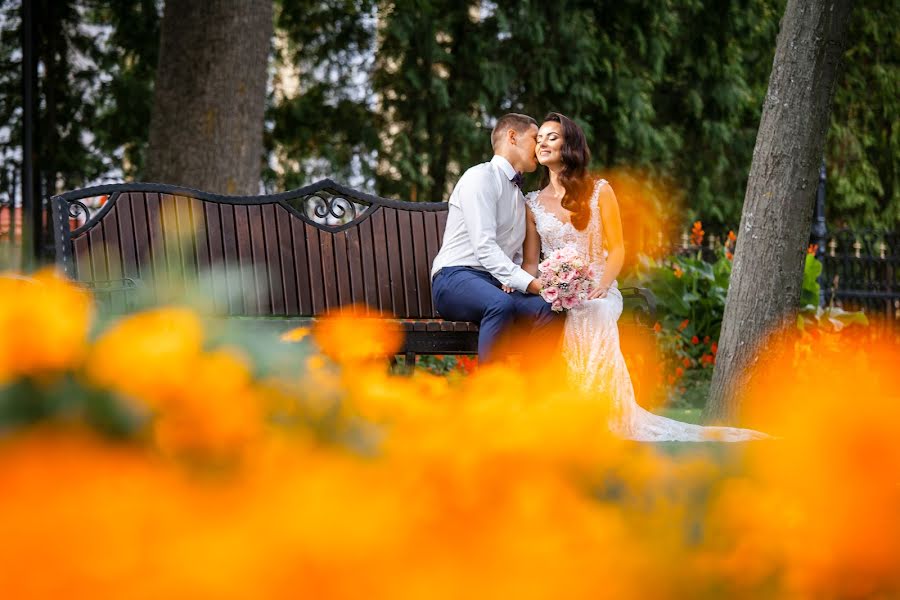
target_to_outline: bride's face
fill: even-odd
[[[563,141],[562,127],[560,123],[553,121],[547,121],[540,126],[538,133],[537,140],[536,153],[538,162],[542,165],[551,167],[562,163],[562,151]]]

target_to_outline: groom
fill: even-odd
[[[520,267],[526,228],[525,200],[521,190],[522,172],[533,172],[537,166],[535,150],[538,125],[530,116],[511,113],[500,118],[490,135],[494,153],[492,161],[471,167],[461,177],[449,199],[449,210],[442,246],[434,261],[432,271],[432,289],[435,309],[444,319],[479,323],[478,353],[481,362],[493,359],[491,351],[500,333],[516,319],[528,320],[538,329],[553,323],[556,316],[540,295],[541,283]],[[504,292],[503,286],[512,289],[511,293]]]

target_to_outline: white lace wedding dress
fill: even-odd
[[[743,441],[768,438],[766,434],[751,430],[727,427],[707,427],[685,423],[654,414],[644,409],[636,403],[633,387],[620,347],[617,321],[622,312],[623,298],[615,282],[605,298],[591,300],[569,311],[564,325],[563,353],[574,381],[585,390],[608,396],[612,404],[610,428],[615,434],[627,439],[642,441]],[[601,179],[595,185],[591,202],[591,217],[587,227],[581,232],[569,223],[563,223],[553,214],[543,208],[537,199],[538,192],[531,192],[525,197],[534,217],[544,255],[566,246],[574,246],[582,256],[589,257],[599,277],[605,266],[605,254],[603,250],[601,219],[597,205],[600,189],[609,183]]]

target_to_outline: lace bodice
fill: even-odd
[[[584,230],[577,230],[571,223],[560,221],[557,216],[545,209],[538,200],[539,191],[530,192],[526,196],[526,202],[534,216],[537,231],[541,239],[542,254],[547,255],[553,251],[573,244],[580,254],[588,258],[598,274],[602,274],[605,263],[606,253],[603,249],[602,224],[598,204],[599,192],[603,185],[607,184],[606,180],[600,178],[595,184],[592,196],[590,201],[591,213],[588,225]]]

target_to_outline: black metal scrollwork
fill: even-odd
[[[310,220],[323,225],[333,226],[346,224],[352,221],[365,211],[366,206],[358,203],[353,200],[342,195],[338,195],[327,190],[322,190],[288,201],[292,206]]]
[[[350,221],[357,217],[357,213],[356,204],[349,200],[340,196],[330,195],[322,195],[321,192],[304,197],[304,201],[307,217],[323,220],[334,219],[341,223]]]
[[[77,219],[83,215],[85,223],[90,217],[90,212],[87,206],[82,202],[78,200],[73,200],[68,202],[68,213],[70,218]]]

